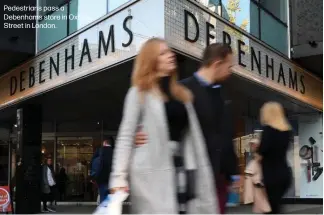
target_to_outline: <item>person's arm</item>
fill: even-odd
[[[120,125],[116,141],[116,145],[114,151],[112,163],[112,171],[110,175],[110,183],[109,187],[113,190],[120,188],[127,188],[128,186],[127,178],[130,159],[133,147],[134,141],[134,137],[136,130],[141,109],[140,99],[138,91],[136,88],[130,88],[126,96],[121,124]]]

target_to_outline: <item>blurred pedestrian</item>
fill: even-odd
[[[47,206],[48,201],[50,203],[54,201],[55,195],[55,186],[56,184],[55,179],[54,175],[55,176],[51,158],[46,158],[44,163],[42,166],[42,196],[43,208],[43,212],[56,212],[54,208],[51,208]]]
[[[271,209],[271,214],[278,214],[281,212],[280,207],[280,203],[283,196],[289,187],[292,179],[292,173],[291,169],[288,165],[287,158],[287,153],[292,136],[291,127],[286,117],[282,105],[276,102],[267,102],[261,107],[260,116],[261,124],[264,125],[262,135],[260,146],[258,150],[259,158],[262,167],[264,183],[266,190]]]
[[[208,151],[209,156],[213,169],[214,177],[217,186],[218,200],[217,204],[220,206],[220,214],[225,213],[225,208],[227,200],[228,188],[232,183],[232,178],[239,179],[239,174],[237,157],[235,153],[233,141],[233,122],[231,110],[231,102],[226,94],[224,84],[231,75],[231,69],[234,64],[233,55],[231,47],[224,44],[216,43],[208,46],[203,53],[202,64],[200,69],[191,77],[180,82],[191,90],[194,96],[194,106],[196,110]],[[143,132],[138,132],[135,141],[137,145],[145,144],[150,136]],[[237,181],[233,186],[239,186]]]
[[[63,167],[62,167],[59,172],[58,178],[57,181],[57,185],[59,196],[59,201],[65,201],[66,199],[66,190],[68,181],[68,177],[66,173],[66,169]]]
[[[216,198],[215,187],[205,145],[192,103],[193,99],[192,94],[187,88],[177,82],[177,68],[175,55],[163,40],[155,38],[147,41],[136,58],[132,78],[132,86],[129,90],[125,100],[123,116],[116,143],[111,180],[112,193],[120,189],[127,190],[130,184],[131,213],[153,214],[158,213],[174,214],[179,213],[219,213],[218,208],[215,204]],[[146,145],[134,148],[134,136],[139,123],[143,130],[149,137]]]
[[[113,141],[112,138],[110,138],[103,141],[102,147],[98,149],[95,153],[91,163],[92,178],[96,183],[98,187],[100,199],[100,204],[106,198],[109,193],[108,188],[109,180],[111,171],[113,150],[111,145]]]

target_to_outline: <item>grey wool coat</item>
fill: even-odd
[[[152,92],[146,92],[142,100],[137,88],[131,87],[127,94],[124,105],[123,118],[121,123],[116,141],[116,145],[113,157],[112,171],[110,177],[110,188],[117,187],[130,187],[131,213],[138,214],[179,214],[175,180],[176,175],[173,160],[171,148],[168,144],[169,138],[167,120],[163,100],[161,99]],[[195,186],[196,188],[196,198],[188,202],[187,213],[212,214],[219,214],[218,203],[216,193],[216,186],[201,130],[195,111],[191,103],[185,103],[189,118],[189,129],[184,138],[180,144],[184,144],[184,152],[185,168],[189,170],[196,170]],[[137,147],[134,144],[134,139],[139,122],[143,125],[143,130],[148,136],[148,143]]]

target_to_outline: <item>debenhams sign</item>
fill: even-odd
[[[250,64],[251,66],[251,70],[257,72],[261,75],[262,71],[261,69],[263,63],[265,68],[265,76],[270,80],[301,93],[301,94],[305,94],[306,90],[304,79],[304,75],[292,70],[289,66],[288,70],[284,71],[283,64],[280,62],[278,62],[278,71],[275,71],[274,60],[272,56],[265,54],[261,59],[261,51],[256,51],[253,46],[249,46],[250,55],[248,55]],[[184,15],[185,17],[184,22],[185,32],[184,39],[192,43],[196,43],[198,40],[201,34],[198,21],[195,15],[187,10],[184,10]],[[246,45],[244,41],[239,38],[236,42],[236,46],[238,61],[239,66],[246,68],[247,66],[245,62],[243,62],[243,57],[247,56],[244,47]],[[216,30],[214,25],[209,22],[206,22],[206,32],[204,32],[206,36],[206,45],[209,45],[211,40],[215,40],[215,36],[211,32]],[[230,34],[224,30],[222,33],[222,42],[231,46],[233,46],[232,42],[232,38]],[[194,23],[192,27],[194,30],[193,36],[189,36],[189,19],[191,19]],[[289,73],[288,78],[285,77],[285,73]]]
[[[230,44],[236,56],[237,66],[232,67],[234,73],[257,83],[276,90],[287,95],[309,104],[319,109],[323,108],[322,99],[322,81],[316,78],[280,54],[268,48],[259,41],[246,36],[241,32],[228,24],[214,13],[195,2],[190,0],[165,0],[166,5],[165,22],[166,39],[173,47],[182,52],[201,59],[203,51],[208,44],[216,42],[221,42]]]
[[[56,87],[103,69],[136,55],[143,42],[152,37],[165,37],[172,47],[196,57],[200,58],[204,48],[211,42],[223,42],[231,45],[236,54],[239,67],[235,72],[245,77],[298,99],[322,110],[322,82],[284,58],[255,41],[243,35],[238,35],[232,27],[218,20],[215,15],[211,15],[193,3],[189,0],[158,0],[154,1],[142,0],[137,2],[128,8],[121,11],[74,37],[70,39],[10,72],[0,78],[0,108],[20,100]],[[153,11],[148,9],[159,6],[165,10]],[[153,13],[155,18],[151,21]],[[141,11],[149,11],[144,13]]]
[[[29,61],[0,77],[0,109],[25,99],[39,94],[103,70],[135,56],[142,45],[148,38],[155,37],[164,37],[164,31],[163,26],[164,14],[164,10],[152,11],[147,10],[156,6],[162,9],[164,0],[158,0],[154,1],[148,0],[142,0],[140,1],[131,1],[120,8],[120,11],[116,12],[110,16],[72,37],[60,42]],[[153,13],[155,17],[154,22],[146,22],[147,17],[152,17]],[[144,14],[143,11],[149,11]]]
[[[82,67],[84,62],[92,63],[94,58],[100,59],[108,55],[108,49],[110,53],[114,53],[116,49],[115,46],[115,25],[110,25],[109,30],[106,36],[103,31],[99,31],[98,38],[98,43],[96,49],[90,49],[89,46],[88,40],[86,37],[83,41],[82,46],[81,53],[80,57],[76,60],[75,45],[65,48],[63,56],[62,57],[62,53],[58,52],[46,59],[42,60],[35,65],[29,67],[24,70],[20,71],[19,74],[10,77],[10,96],[14,95],[18,92],[22,92],[26,90],[26,88],[33,88],[38,80],[38,84],[42,84],[46,82],[56,78],[64,73],[68,73],[68,71],[72,71],[78,68]],[[128,38],[126,42],[122,42],[122,47],[127,48],[132,44],[133,38],[133,33],[127,24],[133,19],[133,16],[127,16],[123,21],[122,26],[123,30],[128,34]],[[64,69],[60,71],[60,63],[63,59],[64,65]],[[45,66],[46,63],[50,65],[45,70]]]

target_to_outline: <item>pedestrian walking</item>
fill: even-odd
[[[47,206],[47,203],[50,203],[54,201],[55,196],[55,184],[56,186],[54,170],[52,164],[52,159],[50,158],[46,158],[44,163],[42,166],[42,196],[43,208],[43,212],[56,212],[54,208],[51,208]]]
[[[217,188],[218,200],[215,204],[219,205],[221,214],[225,213],[225,208],[227,200],[228,190],[228,186],[238,186],[238,184],[232,184],[232,178],[238,178],[238,163],[234,148],[233,139],[233,123],[231,109],[231,101],[226,93],[224,84],[231,75],[231,69],[234,64],[233,55],[231,47],[225,44],[216,43],[208,46],[203,53],[202,63],[200,68],[193,76],[181,81],[194,95],[194,105],[203,134],[214,174],[213,178],[216,182]],[[149,134],[141,131],[137,133],[135,141],[137,145],[141,145],[147,143],[147,139],[153,138]]]
[[[93,179],[96,183],[98,187],[99,192],[100,204],[106,198],[109,193],[108,189],[109,179],[111,171],[112,161],[112,156],[113,152],[112,147],[112,139],[110,138],[111,139],[106,139],[104,140],[101,148],[100,148],[96,151],[92,160],[92,174],[91,174]]]
[[[136,58],[132,78],[132,86],[129,90],[125,99],[123,115],[116,142],[110,184],[113,192],[120,190],[128,190],[130,186],[131,213],[149,214],[158,213],[169,214],[186,213],[219,213],[218,207],[215,203],[216,199],[215,185],[212,175],[212,170],[200,128],[192,102],[193,98],[191,91],[177,81],[177,66],[175,56],[164,40],[156,38],[147,41],[142,48]],[[139,124],[149,137],[146,144],[140,147],[134,147],[134,137]]]
[[[278,214],[281,212],[280,203],[283,196],[290,186],[292,178],[292,171],[287,162],[287,152],[292,138],[291,126],[286,118],[282,105],[276,102],[267,102],[262,106],[260,113],[261,124],[264,126],[263,129],[260,146],[258,150],[259,158],[263,173],[263,179],[267,194],[271,209],[271,214]]]
[[[62,167],[59,172],[57,181],[57,185],[59,196],[59,201],[65,201],[66,199],[66,192],[68,180],[69,180],[67,175],[66,173],[66,169],[63,167]]]

